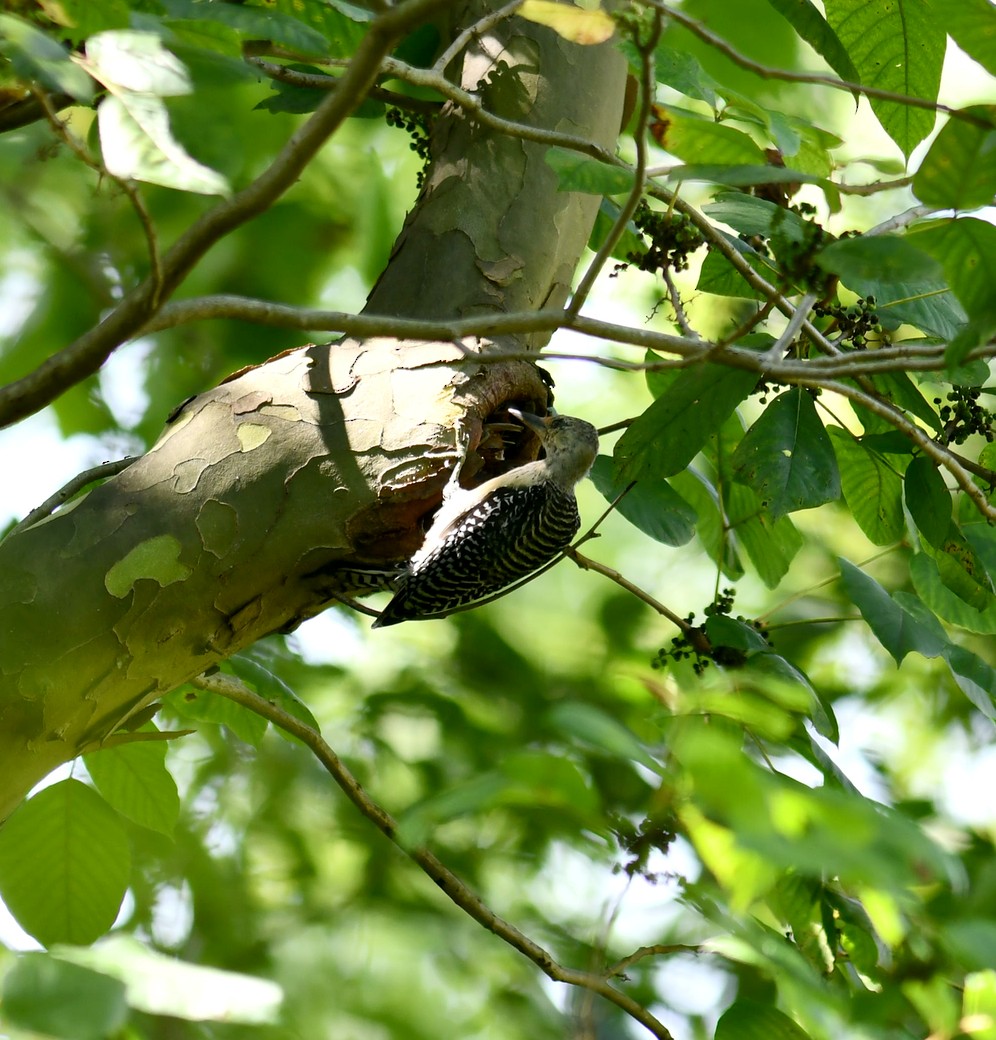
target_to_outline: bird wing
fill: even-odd
[[[575,496],[551,481],[523,486],[499,487],[449,525],[439,543],[419,553],[414,568],[401,579],[397,593],[377,623],[379,627],[428,615],[442,614],[495,593],[544,565],[568,545],[581,526]]]

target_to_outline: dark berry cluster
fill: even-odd
[[[842,342],[850,343],[854,349],[860,350],[866,347],[868,338],[873,334],[879,335],[884,331],[877,316],[875,296],[867,296],[850,305],[834,304],[817,304],[814,309],[815,314],[821,317],[829,317],[840,332]]]
[[[685,620],[687,627],[678,635],[672,638],[670,647],[661,647],[651,663],[652,668],[659,669],[667,666],[668,661],[692,660],[692,668],[696,675],[702,675],[710,661],[725,667],[741,667],[746,661],[746,654],[738,648],[712,645],[707,636],[705,626],[694,626],[695,616],[693,612]],[[731,615],[735,594],[734,588],[724,588],[704,611],[707,618],[715,616],[727,616]],[[735,619],[740,623],[751,626],[767,640],[764,624],[739,614]]]
[[[769,244],[772,254],[777,258],[785,283],[824,296],[836,278],[814,264],[814,257],[832,241],[832,236],[814,219],[815,207],[807,203],[798,203],[777,210],[773,218]],[[801,230],[799,222],[786,220],[784,216],[788,211],[802,217]]]
[[[655,669],[665,668],[669,661],[677,662],[694,657],[693,668],[697,674],[701,674],[704,669],[708,659],[692,642],[692,635],[699,635],[704,642],[705,638],[704,629],[694,627],[695,614],[691,613],[684,619],[688,628],[684,629],[682,633],[673,637],[670,646],[660,648],[651,663],[651,667]]]
[[[763,378],[758,381],[750,396],[759,395],[760,404],[765,405],[768,403],[768,395],[772,393],[778,394],[786,384],[781,384],[776,381]]]
[[[659,879],[658,875],[648,871],[647,866],[651,852],[656,850],[666,853],[676,836],[676,821],[671,813],[661,818],[647,817],[637,827],[628,818],[620,816],[614,821],[613,830],[622,849],[632,857],[621,869],[629,877],[640,876],[652,883],[656,883]]]
[[[645,201],[640,203],[633,218],[634,223],[643,236],[645,249],[641,252],[634,251],[627,255],[627,260],[642,270],[653,273],[667,269],[678,271],[688,269],[688,256],[704,243],[704,239],[687,216],[672,210],[654,210]]]
[[[389,107],[385,114],[385,119],[388,125],[403,130],[411,136],[409,148],[417,154],[424,164],[417,174],[417,185],[420,189],[424,182],[426,169],[430,160],[430,143],[431,121],[429,117],[425,115],[406,111],[395,107]]]
[[[948,403],[943,403],[941,398],[934,398],[934,404],[939,406],[939,416],[944,424],[944,429],[939,438],[945,444],[955,443],[960,445],[972,435],[979,434],[989,442],[994,440],[993,413],[979,404],[980,389],[976,387],[954,386],[946,396]]]

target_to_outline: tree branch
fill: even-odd
[[[106,462],[77,474],[61,488],[29,513],[7,533],[7,537],[32,526],[48,516],[90,484],[107,479],[123,471],[136,460],[132,457],[127,457],[120,459]]]
[[[251,690],[237,678],[220,673],[201,675],[191,683],[200,688],[227,698],[266,719],[305,744],[354,806],[421,869],[452,902],[477,922],[538,966],[550,979],[597,993],[641,1024],[659,1040],[673,1040],[671,1033],[644,1007],[608,982],[603,976],[566,967],[558,963],[549,952],[495,913],[456,875],[427,848],[406,848],[399,842],[397,821],[369,796],[347,767],[317,731]]]
[[[409,0],[386,10],[371,23],[344,75],[337,82],[338,88],[294,134],[268,168],[247,187],[221,203],[194,223],[162,257],[160,283],[151,275],[133,288],[104,320],[27,375],[0,390],[0,426],[8,425],[44,407],[63,391],[94,372],[117,346],[129,339],[152,317],[161,302],[168,298],[206,251],[227,233],[266,210],[295,182],[318,150],[361,101],[380,73],[382,62],[401,33],[447,6],[450,0]]]

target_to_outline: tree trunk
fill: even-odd
[[[3,542],[0,553],[0,820],[53,768],[103,739],[132,713],[255,640],[321,610],[337,586],[336,569],[401,562],[419,546],[418,521],[438,505],[447,475],[465,448],[470,452],[464,472],[487,476],[498,460],[487,450],[486,421],[513,402],[536,408],[547,392],[534,366],[520,362],[471,363],[457,344],[375,339],[306,347],[277,356],[183,405],[150,453],[70,507]],[[563,299],[592,224],[599,198],[560,193],[540,146],[488,132],[449,110],[438,121],[428,182],[367,305],[374,313],[435,318],[533,308]],[[481,89],[491,110],[533,125],[565,130],[611,147],[619,128],[625,69],[612,45],[582,48],[517,18],[501,29],[509,67]],[[468,57],[463,78],[469,90],[488,75],[501,44],[491,35]],[[474,352],[523,347],[523,343],[466,343]]]

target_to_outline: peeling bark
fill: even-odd
[[[377,339],[302,347],[244,372],[180,407],[152,451],[114,478],[55,515],[5,540],[0,550],[0,820],[52,769],[108,735],[132,713],[266,634],[290,626],[326,606],[340,568],[403,562],[419,545],[419,521],[439,504],[443,485],[464,448],[470,449],[461,477],[487,476],[497,462],[487,450],[486,423],[513,402],[534,410],[545,402],[546,389],[535,367],[520,361],[476,363],[472,354],[524,346],[517,342],[422,343]],[[436,317],[531,308],[564,299],[597,209],[598,198],[559,193],[540,146],[492,136],[450,111],[437,129],[434,162],[423,194],[407,221],[389,266],[371,295],[368,311],[394,315]],[[624,63],[611,47],[580,48],[539,27],[517,22],[508,28],[507,60],[516,72],[497,77],[488,100],[501,114],[611,144],[617,132],[623,97]],[[471,87],[491,64],[476,54],[463,77]],[[502,45],[491,37],[481,45],[493,56]]]

